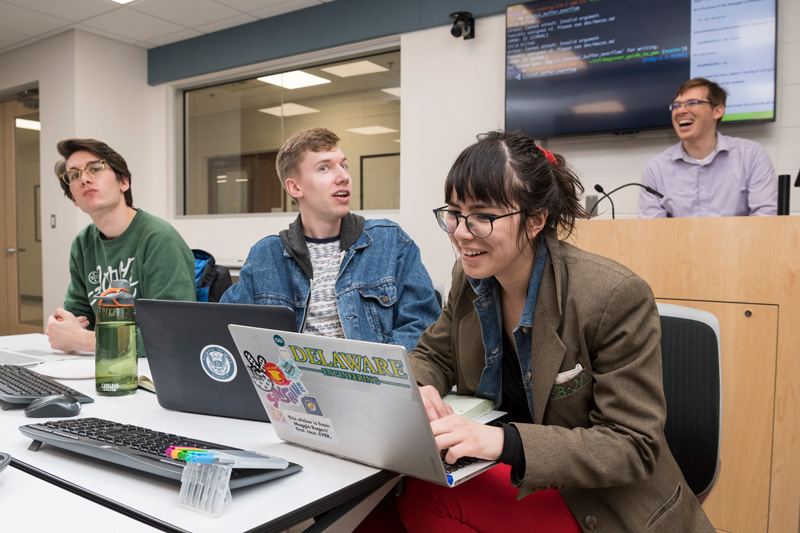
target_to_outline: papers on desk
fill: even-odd
[[[95,362],[93,357],[87,358],[74,359],[51,361],[40,364],[32,369],[39,374],[58,379],[91,379],[95,377]]]

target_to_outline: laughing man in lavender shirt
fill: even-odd
[[[674,103],[670,105],[673,126],[681,141],[648,162],[644,170],[642,184],[653,188],[664,195],[662,200],[642,189],[639,200],[639,218],[777,215],[777,181],[772,163],[761,146],[750,140],[726,136],[716,130],[725,112],[726,91],[715,83],[704,78],[696,78],[683,83],[677,91]]]

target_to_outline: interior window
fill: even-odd
[[[184,94],[185,138],[184,148],[183,213],[189,215],[256,213],[296,211],[296,206],[282,188],[275,169],[275,157],[284,140],[295,132],[311,127],[326,127],[341,137],[340,145],[348,158],[353,185],[351,205],[352,210],[399,209],[400,99],[400,51],[387,52],[278,72],[268,72],[252,78],[186,90]]]

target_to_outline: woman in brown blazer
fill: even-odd
[[[397,505],[409,531],[536,531],[681,532],[714,531],[683,477],[666,444],[663,431],[666,414],[662,384],[659,317],[651,289],[642,279],[613,261],[583,251],[557,238],[572,231],[575,219],[586,215],[578,200],[583,187],[562,158],[543,149],[524,133],[495,132],[485,134],[459,155],[445,182],[445,207],[435,210],[436,217],[458,254],[449,297],[440,318],[425,331],[410,357],[439,447],[451,463],[464,456],[500,461],[501,465],[454,489],[410,479]],[[455,386],[457,393],[493,399],[496,408],[508,412],[507,422],[497,426],[482,425],[455,415],[440,397]]]

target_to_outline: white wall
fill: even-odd
[[[449,284],[450,271],[455,257],[445,234],[436,225],[430,210],[443,204],[443,183],[450,166],[460,151],[474,140],[478,133],[504,126],[504,19],[502,15],[477,20],[476,39],[467,41],[451,38],[447,26],[401,35],[402,70],[401,207],[399,211],[361,213],[371,217],[386,217],[398,221],[421,247],[423,259],[433,278]],[[744,126],[723,126],[722,131],[726,134],[751,138],[764,146],[779,173],[790,173],[794,181],[800,161],[800,63],[791,60],[800,52],[800,11],[797,2],[779,2],[778,91],[778,117],[775,123]],[[546,144],[549,149],[563,154],[576,169],[588,193],[595,194],[593,187],[598,182],[608,191],[621,184],[640,181],[642,168],[649,159],[678,141],[672,130],[642,133],[635,136],[600,135],[549,140]],[[206,230],[212,223],[207,219],[178,219],[172,221],[192,245],[210,250],[218,257],[244,258],[250,245],[263,236],[284,229],[294,216],[271,214],[216,220],[212,224],[218,231]],[[617,218],[633,218],[637,216],[638,188],[632,187],[613,195]],[[792,188],[792,212],[800,215],[800,189]],[[601,218],[611,218],[610,207],[607,201],[600,205]]]
[[[61,303],[68,280],[67,265],[69,245],[76,232],[89,221],[62,196],[51,170],[57,156],[54,143],[63,138],[82,135],[104,140],[126,157],[133,174],[134,204],[173,223],[191,247],[207,249],[219,258],[245,258],[251,245],[264,236],[285,228],[294,218],[293,214],[240,215],[222,218],[176,216],[175,178],[181,153],[177,138],[175,89],[194,80],[151,87],[146,84],[146,50],[80,32],[71,32],[0,55],[0,94],[37,81],[41,92],[42,146],[41,150],[43,246],[45,309],[49,310]],[[504,16],[478,19],[475,40],[452,39],[446,26],[400,35],[402,62],[401,210],[364,213],[370,217],[385,217],[397,220],[418,243],[431,276],[448,284],[454,256],[445,235],[437,227],[430,210],[443,204],[443,180],[456,155],[481,132],[504,126]],[[776,123],[722,128],[725,133],[754,139],[764,145],[778,172],[796,176],[800,161],[800,34],[800,1],[780,1],[779,6],[778,85],[778,115]],[[673,132],[661,131],[624,137],[605,135],[550,140],[547,148],[562,153],[577,170],[588,192],[598,182],[608,190],[620,184],[639,181],[645,161],[677,141]],[[617,217],[635,217],[638,190],[630,187],[614,195]],[[800,215],[800,189],[792,188],[792,213]],[[50,214],[58,215],[58,228],[49,229]]]
[[[38,85],[40,92],[40,120],[42,124],[40,142],[43,266],[43,301],[45,313],[49,314],[62,303],[69,280],[68,263],[70,245],[77,232],[92,221],[65,197],[53,172],[54,163],[60,158],[55,147],[59,140],[71,137],[93,137],[105,141],[125,157],[133,174],[135,204],[164,216],[163,194],[166,172],[163,164],[158,168],[160,180],[149,179],[147,171],[152,175],[153,148],[152,131],[154,122],[163,123],[152,104],[152,94],[157,91],[146,83],[146,50],[87,33],[70,31],[16,50],[0,55],[0,94],[13,94],[18,87]],[[56,215],[56,228],[50,228],[51,215]],[[161,192],[154,186],[154,181],[162,184]]]

